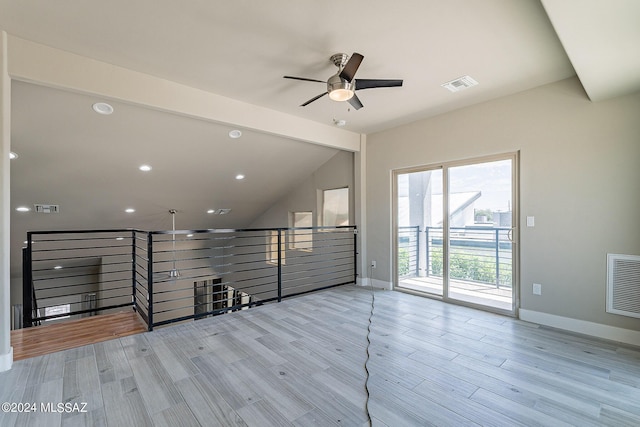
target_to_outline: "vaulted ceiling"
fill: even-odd
[[[0,29],[21,38],[279,112],[334,127],[335,120],[345,120],[344,132],[371,133],[578,75],[588,96],[595,101],[640,90],[640,24],[640,1],[634,0],[487,0],[313,1],[222,1],[116,0],[105,2],[32,0],[28,1],[0,0]],[[168,228],[170,207],[184,211],[182,228],[243,227],[334,154],[336,149],[296,141],[276,134],[244,129],[242,139],[229,139],[232,125],[174,115],[125,103],[113,102],[117,114],[105,118],[92,112],[90,106],[101,99],[89,93],[76,93],[15,80],[12,89],[12,149],[21,156],[12,162],[12,206],[51,203],[61,204],[61,214],[44,218],[12,212],[12,239],[20,246],[27,229],[118,227]],[[284,74],[324,81],[337,70],[328,57],[339,52],[365,55],[356,77],[404,79],[404,87],[374,89],[358,92],[364,108],[357,110],[324,97],[303,108],[299,104],[327,90],[323,83],[286,80]],[[440,85],[467,74],[480,84],[453,94]],[[214,219],[203,213],[210,208],[232,208],[231,216]],[[144,175],[136,168],[143,163],[152,163],[153,171]],[[135,205],[139,216],[127,216],[122,209]],[[238,172],[247,175],[243,182],[233,179]]]

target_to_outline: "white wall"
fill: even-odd
[[[248,228],[268,228],[289,227],[289,212],[313,211],[313,225],[318,226],[318,190],[322,190],[349,187],[350,191],[350,223],[353,224],[355,216],[354,192],[354,153],[345,151],[341,151],[311,174],[308,179],[301,183],[292,183],[292,191],[282,199],[278,201],[251,224]]]
[[[10,107],[11,103],[10,82],[8,71],[7,33],[0,31],[0,372],[10,369],[13,362],[13,350],[10,344],[10,164],[9,160],[10,144]]]
[[[465,159],[520,150],[521,296],[521,307],[525,310],[640,331],[640,320],[605,313],[606,253],[640,254],[640,93],[594,104],[588,100],[576,77],[541,87],[379,133],[367,136],[367,241],[368,260],[377,260],[379,279],[391,282],[391,171],[395,169]],[[543,295],[534,297],[531,290],[533,282],[543,284]],[[535,228],[525,228],[526,216],[535,216]]]

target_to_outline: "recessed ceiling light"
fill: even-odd
[[[128,213],[134,213],[135,211],[136,210],[132,208],[129,208],[125,209],[125,212]]]
[[[334,125],[339,126],[337,127],[342,127],[346,125],[346,120],[342,119],[333,119]]]
[[[103,102],[99,102],[92,105],[93,110],[97,113],[100,114],[104,115],[108,115],[112,114],[114,110],[112,106],[109,104]]]
[[[57,270],[64,268],[60,265],[58,265],[53,268]]]
[[[25,206],[21,206],[16,208],[16,211],[23,212],[29,212],[30,210],[30,208]]]
[[[215,209],[210,209],[208,210],[207,211],[208,214],[213,214],[215,211]]]
[[[17,153],[13,152],[11,152],[9,153],[9,157],[11,160],[15,159],[19,157]]]
[[[153,170],[151,169],[153,168],[149,165],[144,164],[139,167],[139,170],[146,172]]]
[[[236,129],[237,130],[231,130],[229,133],[229,137],[235,139],[239,138],[242,136],[242,132],[241,131]]]
[[[190,237],[189,238],[194,236],[194,234],[187,234],[186,237]]]
[[[236,175],[235,179],[238,180],[243,180],[245,177],[245,175],[241,174],[237,174],[239,175]]]
[[[124,240],[124,237],[117,237],[116,240],[120,241]]]

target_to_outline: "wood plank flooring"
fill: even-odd
[[[147,331],[146,326],[134,311],[126,311],[117,313],[102,315],[64,322],[11,331],[11,342],[14,352],[14,360],[19,360],[83,346]]]
[[[372,294],[367,288],[344,286],[259,307],[19,361],[8,372],[0,373],[0,402],[87,402],[86,413],[0,413],[0,426],[74,426],[368,426],[366,407],[366,334]],[[640,426],[640,349],[567,334],[509,318],[397,292],[376,291],[368,364],[371,421],[374,426],[479,426]]]

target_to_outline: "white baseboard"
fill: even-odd
[[[359,286],[369,286],[369,278],[363,277],[365,278],[358,277],[356,280],[356,285]]]
[[[7,371],[11,369],[13,362],[13,347],[10,347],[8,353],[4,354],[0,354],[0,372]]]
[[[371,286],[375,288],[387,290],[392,290],[392,283],[376,279],[370,279],[371,281]]]
[[[376,279],[368,278],[358,278],[355,285],[362,286],[371,286],[378,289],[392,290],[392,283]]]
[[[586,321],[559,316],[530,310],[519,309],[519,319],[526,321],[577,333],[628,344],[636,346],[640,346],[640,331],[632,330]]]

